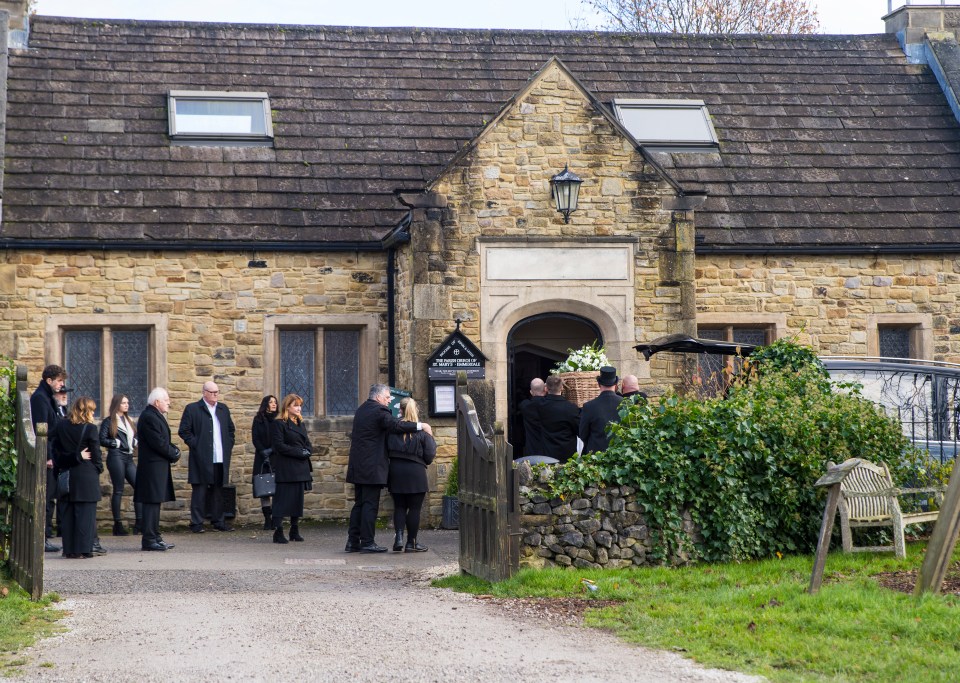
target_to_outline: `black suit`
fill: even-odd
[[[577,436],[580,410],[575,403],[569,401],[560,395],[547,394],[538,405],[543,441],[543,455],[551,457],[564,462],[577,451]]]
[[[542,403],[543,397],[533,396],[520,403],[519,410],[521,414],[524,431],[524,455],[544,455],[544,450],[543,438],[538,406]]]
[[[417,423],[403,421],[393,415],[387,407],[372,399],[368,399],[357,410],[354,417],[346,481],[355,485],[355,501],[351,512],[347,543],[356,547],[374,543],[376,518],[378,514],[381,489],[387,484],[389,469],[386,444],[386,437],[391,433],[417,432]]]
[[[211,520],[214,527],[221,528],[225,526],[223,503],[223,486],[229,482],[229,469],[232,450],[235,439],[235,426],[226,405],[218,402],[214,409],[219,427],[222,450],[222,463],[214,463],[214,420],[208,405],[204,399],[188,405],[184,410],[177,433],[189,448],[188,481],[192,485],[191,508],[191,529],[202,529],[208,503],[208,499],[212,497],[212,509]]]
[[[104,471],[97,426],[91,423],[74,424],[66,420],[59,420],[50,439],[50,445],[59,471],[70,471],[69,493],[63,497],[65,502],[60,519],[61,534],[63,539],[63,552],[68,555],[91,554],[96,533],[96,506],[101,497],[99,474]],[[83,449],[89,450],[91,458],[85,461],[80,454]]]
[[[161,503],[175,500],[171,470],[171,465],[180,459],[180,450],[172,444],[171,433],[165,417],[154,405],[147,405],[137,423],[137,433],[139,442],[137,474],[134,497],[135,502],[143,503],[143,527],[142,546],[146,546],[160,542],[159,528],[160,510]]]
[[[31,396],[30,403],[32,424],[35,432],[38,423],[45,423],[48,427],[48,448],[47,459],[53,461],[52,451],[49,446],[49,439],[58,421],[64,417],[65,413],[54,397],[50,385],[42,379],[40,384]],[[56,494],[56,484],[57,472],[55,462],[53,467],[48,467],[46,471],[46,537],[53,537],[53,523],[54,511],[58,506]],[[58,519],[63,518],[64,506],[60,505]]]
[[[623,399],[613,391],[602,391],[597,397],[585,403],[581,412],[579,427],[579,437],[584,444],[583,453],[602,451],[606,450],[609,445],[609,438],[605,432],[607,424],[619,421],[618,407]]]

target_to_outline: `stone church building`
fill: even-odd
[[[250,493],[250,423],[263,394],[300,393],[317,454],[308,515],[342,519],[353,492],[344,480],[352,414],[374,381],[412,391],[437,432],[442,451],[431,471],[430,512],[436,516],[455,437],[454,421],[445,412],[448,384],[429,378],[428,362],[457,326],[482,354],[492,416],[508,425],[531,377],[542,376],[572,348],[598,339],[621,374],[634,373],[654,397],[678,381],[668,361],[645,362],[632,346],[673,332],[751,343],[793,336],[822,354],[890,355],[960,362],[960,61],[953,27],[960,27],[960,8],[907,6],[886,16],[887,34],[864,36],[713,36],[175,23],[54,18],[17,14],[18,1],[6,1],[14,10],[2,67],[3,177],[0,235],[0,351],[28,366],[32,382],[48,362],[66,365],[72,387],[105,405],[120,390],[132,397],[136,413],[153,385],[170,389],[172,425],[206,380],[216,380],[239,428],[233,469],[239,521],[259,510]],[[575,210],[558,212],[551,180],[566,170],[582,180]],[[188,498],[185,461],[174,468],[179,498]],[[164,522],[187,521],[187,512],[171,505]]]

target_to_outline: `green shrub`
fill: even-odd
[[[459,490],[458,467],[458,459],[454,458],[449,468],[446,486],[444,495],[450,497],[454,497],[458,496]]]
[[[621,423],[611,426],[612,441],[607,452],[574,458],[558,471],[551,484],[554,495],[582,492],[586,480],[594,484],[624,484],[634,487],[652,536],[654,559],[670,563],[682,557],[712,561],[735,561],[814,550],[824,499],[813,483],[825,472],[828,461],[839,462],[854,456],[889,463],[896,483],[929,480],[929,463],[908,441],[897,422],[851,387],[834,392],[820,362],[804,362],[804,350],[783,342],[773,352],[751,361],[743,380],[733,383],[725,397],[707,399],[669,395],[659,402],[625,403],[621,410]],[[694,540],[684,531],[683,513],[687,510],[701,534]]]
[[[11,502],[16,490],[17,455],[15,439],[16,433],[16,371],[12,360],[0,356],[0,559],[5,558],[7,541],[11,531],[9,510]]]

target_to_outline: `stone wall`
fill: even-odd
[[[236,484],[239,522],[259,518],[259,502],[251,497],[250,484],[253,455],[249,426],[266,388],[264,322],[268,315],[372,315],[375,321],[372,372],[377,379],[386,377],[386,255],[382,253],[258,253],[257,258],[266,262],[267,268],[249,268],[250,254],[234,253],[153,252],[39,253],[7,251],[0,272],[0,350],[28,367],[30,390],[36,387],[43,367],[49,362],[62,362],[58,333],[47,328],[51,319],[95,326],[102,319],[121,320],[126,325],[162,321],[166,328],[165,355],[156,365],[173,399],[168,420],[175,435],[184,406],[200,399],[202,382],[212,378],[220,385],[222,401],[230,407],[237,430],[237,444],[232,455],[231,480]],[[321,417],[306,420],[315,449],[314,490],[305,496],[308,517],[341,518],[347,514],[353,488],[344,482],[352,417]],[[164,511],[164,524],[187,523],[190,491],[186,479],[187,457],[172,468],[178,502]],[[99,507],[101,519],[109,518],[109,503],[104,499]],[[105,493],[111,490],[106,472],[102,479]],[[130,506],[130,495],[124,498],[125,510]],[[383,509],[389,512],[389,496]]]

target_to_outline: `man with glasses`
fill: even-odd
[[[204,533],[203,524],[209,504],[213,530],[226,532],[234,530],[224,522],[223,487],[229,483],[229,469],[232,450],[235,439],[235,428],[228,407],[219,401],[219,389],[216,383],[209,381],[203,385],[201,400],[187,406],[181,418],[178,434],[189,448],[188,481],[192,485],[190,530],[195,533]]]

